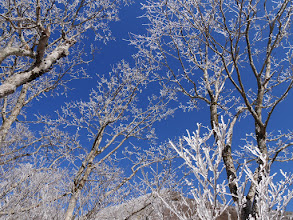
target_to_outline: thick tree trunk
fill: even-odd
[[[79,195],[79,193],[75,192],[75,193],[71,195],[71,196],[67,210],[65,216],[65,220],[71,220],[73,219],[73,215],[77,200],[77,199]]]

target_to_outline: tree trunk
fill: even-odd
[[[65,214],[65,220],[70,220],[73,218],[74,208],[75,210],[77,200],[93,168],[92,165],[94,160],[98,153],[98,149],[100,144],[102,140],[104,129],[105,131],[105,126],[103,126],[98,133],[91,150],[87,157],[82,163],[81,168],[80,166],[79,170],[74,179],[74,184],[71,195],[69,203],[67,210]]]

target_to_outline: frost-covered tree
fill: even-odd
[[[268,173],[265,166],[262,163],[259,167],[259,175],[256,176],[253,172],[253,167],[247,160],[239,169],[237,179],[234,180],[237,184],[238,203],[233,204],[232,194],[229,191],[229,182],[223,178],[224,174],[224,164],[222,158],[222,153],[224,149],[229,135],[228,130],[229,125],[225,124],[222,119],[217,128],[211,129],[198,124],[198,129],[194,132],[182,138],[178,143],[170,142],[170,146],[174,149],[182,159],[190,172],[184,179],[185,184],[189,191],[187,195],[192,198],[192,202],[187,202],[186,195],[181,195],[180,204],[188,207],[187,212],[178,212],[178,208],[164,198],[164,202],[169,205],[170,209],[181,219],[230,219],[243,219],[243,209],[246,208],[247,202],[245,194],[247,193],[248,183],[254,184],[255,190],[258,194],[255,198],[255,212],[246,217],[248,219],[288,219],[292,218],[292,213],[286,213],[286,208],[293,197],[293,191],[290,189],[293,182],[293,175],[285,172],[281,169],[277,172]],[[259,159],[264,164],[266,159],[258,148],[247,142],[245,146],[247,152]],[[215,132],[218,138],[216,143],[212,139]]]
[[[2,167],[1,168],[1,173],[5,172],[6,176],[1,176],[1,198],[0,219],[60,219],[64,217],[63,205],[67,199],[66,194],[67,182],[69,179],[68,174],[65,170],[59,169],[37,168],[33,165],[29,163],[24,163],[20,166],[10,168],[9,172]]]
[[[276,161],[289,161],[293,158],[289,149],[292,144],[292,134],[285,131],[278,133],[269,130],[269,124],[272,118],[277,107],[288,95],[293,85],[292,70],[292,2],[288,0],[282,1],[260,1],[218,0],[214,1],[206,0],[151,0],[142,5],[145,12],[144,16],[148,21],[148,35],[133,35],[131,43],[138,48],[137,58],[143,60],[163,84],[162,93],[174,96],[174,92],[186,96],[186,103],[180,100],[183,110],[190,110],[208,105],[210,118],[210,125],[213,130],[213,135],[216,144],[220,139],[216,131],[220,126],[219,119],[220,115],[229,120],[225,145],[219,153],[224,164],[227,176],[228,186],[234,202],[242,207],[241,214],[241,219],[247,219],[249,215],[256,216],[260,214],[258,201],[261,195],[257,188],[259,183],[270,175],[270,171]],[[247,129],[247,136],[243,136],[251,146],[256,146],[261,155],[254,155],[249,152],[238,154],[238,139],[236,145],[232,143],[236,122],[240,123],[249,118],[254,121],[254,125]],[[241,179],[237,170],[237,165],[243,166],[244,158],[255,164],[254,179],[249,179],[250,185],[246,195],[240,194]],[[274,128],[274,130],[281,130],[281,128]],[[248,135],[253,131],[254,135]],[[245,204],[241,203],[245,200]]]
[[[32,122],[32,115],[37,113],[27,107],[32,101],[75,77],[88,76],[87,72],[76,66],[87,63],[84,47],[93,49],[85,39],[107,41],[112,35],[107,23],[117,20],[118,5],[126,1],[109,0],[94,1],[89,0],[7,0],[0,5],[0,49],[1,81],[0,90],[2,123],[0,129],[0,218],[91,219],[103,208],[120,203],[124,197],[129,195],[129,188],[124,187],[133,176],[139,173],[136,188],[145,194],[152,191],[165,207],[155,207],[159,217],[166,209],[180,219],[196,218],[205,219],[215,219],[225,213],[231,204],[236,210],[238,219],[268,219],[281,217],[293,193],[287,187],[292,184],[292,176],[283,171],[279,183],[274,180],[276,162],[291,161],[292,134],[277,128],[270,130],[269,124],[278,105],[287,98],[293,85],[292,68],[292,4],[290,0],[276,1],[259,0],[255,1],[223,0],[150,0],[143,4],[144,16],[149,22],[146,35],[133,35],[131,42],[139,51],[134,57],[137,65],[133,69],[124,61],[117,65],[109,75],[99,76],[96,88],[92,89],[87,100],[75,100],[66,104],[56,113],[49,116],[40,115]],[[200,129],[177,142],[169,142],[171,146],[184,161],[185,165],[178,166],[178,157],[173,162],[174,155],[165,147],[155,146],[143,149],[146,141],[155,137],[153,124],[174,112],[168,109],[169,100],[179,100],[182,110],[204,109],[209,111],[210,125],[203,134]],[[192,200],[176,193],[175,199],[170,202],[161,192],[173,193],[181,186],[176,182],[179,175],[184,181],[183,191],[188,189]],[[248,120],[254,120],[245,133],[237,130]],[[160,83],[162,87],[159,96],[153,95]],[[127,165],[131,168],[124,173],[119,164]],[[235,133],[246,140],[242,142],[235,138]],[[188,212],[184,214],[180,211],[187,208]],[[226,181],[222,181],[224,169]],[[174,188],[165,190],[169,185]]]
[[[56,115],[47,116],[39,115],[35,123],[39,128],[39,132],[33,132],[19,122],[15,127],[11,128],[3,144],[7,142],[6,154],[2,156],[3,160],[1,177],[6,186],[1,189],[3,194],[1,208],[1,215],[5,217],[19,218],[22,212],[31,218],[35,216],[48,216],[51,211],[55,214],[56,210],[61,209],[57,218],[73,219],[77,217],[88,219],[93,218],[100,209],[110,204],[118,204],[127,195],[129,190],[123,186],[142,168],[159,160],[164,160],[167,155],[156,155],[150,150],[144,154],[141,150],[148,140],[155,138],[153,124],[174,112],[167,109],[168,97],[144,94],[146,90],[153,82],[147,74],[141,72],[139,68],[132,68],[122,60],[108,75],[99,77],[96,88],[92,89],[87,100],[73,101],[65,104]],[[119,167],[120,163],[128,164],[130,168],[125,175],[123,169]],[[12,181],[19,172],[23,172],[23,177],[18,181]],[[57,189],[43,192],[48,185]],[[19,151],[13,152],[9,146],[14,145]],[[40,171],[42,175],[42,182],[38,176]],[[60,169],[66,176],[58,173]],[[39,211],[43,209],[47,209],[46,213]],[[56,179],[53,185],[49,181]],[[129,147],[122,152],[121,148]],[[30,170],[24,167],[31,165]],[[37,195],[30,198],[26,195]],[[50,174],[50,179],[44,177]],[[40,197],[40,193],[47,194]],[[33,174],[25,174],[29,171]],[[20,151],[24,155],[19,155]]]
[[[17,88],[44,75],[54,76],[56,81],[64,72],[60,71],[56,71],[55,67],[65,63],[68,68],[80,55],[79,50],[70,50],[74,45],[81,46],[86,33],[92,30],[95,34],[95,39],[107,41],[111,35],[108,25],[109,21],[117,20],[119,1],[113,0],[92,1],[88,0],[61,1],[47,0],[33,0],[35,1],[22,0],[12,1],[8,0],[1,4],[1,11],[0,22],[1,26],[0,49],[1,78],[0,95],[1,98],[16,91]],[[63,58],[71,54],[75,54],[74,59],[67,60]]]
[[[155,137],[154,131],[152,127],[155,122],[160,120],[173,113],[167,109],[168,97],[146,96],[143,92],[149,85],[152,82],[147,74],[141,72],[136,68],[130,68],[127,63],[122,62],[107,76],[100,77],[97,83],[97,88],[92,90],[87,101],[83,100],[68,103],[58,112],[58,116],[55,120],[42,117],[38,119],[49,126],[63,126],[63,129],[73,130],[78,137],[83,153],[79,153],[78,157],[73,155],[73,162],[78,167],[77,171],[73,173],[71,188],[69,193],[70,197],[65,215],[65,219],[71,219],[77,216],[89,217],[93,215],[102,201],[122,187],[140,168],[145,166],[152,161],[141,156],[136,157],[133,161],[127,160],[131,168],[131,174],[122,178],[120,169],[107,172],[105,168],[103,175],[103,167],[110,161],[119,161],[122,156],[116,155],[119,150],[131,140],[136,141],[140,139],[145,140],[149,140]],[[97,192],[88,189],[93,187],[104,174],[109,183],[105,185],[104,191],[99,196]],[[120,181],[111,181],[111,175],[121,177]],[[85,138],[89,139],[88,144],[82,144]],[[143,95],[145,97],[143,102],[142,100]],[[97,185],[96,190],[101,186]]]
[[[88,75],[82,68],[77,68],[77,65],[87,63],[89,59],[84,52],[93,49],[87,40],[89,32],[92,40],[107,42],[111,37],[111,32],[107,23],[118,20],[118,9],[122,2],[117,0],[87,1],[82,0],[70,1],[39,0],[33,1],[20,0],[14,1],[1,1],[0,10],[0,47],[1,83],[0,87],[1,107],[0,148],[0,163],[1,169],[0,176],[2,185],[1,192],[1,218],[54,218],[58,219],[65,214],[64,208],[68,201],[69,190],[76,161],[81,159],[85,152],[81,150],[78,132],[65,132],[63,128],[58,127],[60,123],[41,125],[43,117],[31,122],[33,115],[37,113],[34,108],[28,108],[34,99],[44,97],[43,94],[65,84],[66,81]],[[97,195],[96,200],[91,200],[92,206],[97,200],[98,190],[112,189],[118,186],[118,180],[122,178],[119,169],[110,169],[102,160],[95,168],[100,171],[109,169],[107,173],[91,172],[91,176],[95,176],[96,187],[87,187],[88,193],[92,192],[92,198]],[[119,96],[120,89],[116,88],[114,96]],[[47,209],[46,214],[42,215],[41,209]],[[86,204],[85,200],[81,198],[80,203]],[[104,94],[103,98],[111,94]],[[18,181],[17,176],[22,173]],[[61,168],[62,174],[58,173]],[[101,91],[96,91],[96,95]],[[132,104],[131,100],[128,104]]]
[[[25,133],[28,127],[22,123],[29,116],[25,112],[26,107],[35,99],[44,96],[43,94],[56,88],[61,85],[65,85],[66,81],[88,75],[82,68],[73,68],[78,65],[89,61],[84,54],[84,48],[90,48],[91,44],[84,44],[84,40],[89,32],[95,33],[93,40],[101,40],[106,41],[111,37],[111,32],[108,26],[108,22],[117,20],[120,1],[56,1],[51,0],[41,1],[28,1],[24,0],[10,1],[11,0],[2,2],[0,9],[1,13],[0,18],[0,62],[1,68],[0,72],[1,78],[0,92],[1,102],[1,113],[2,121],[0,129],[1,155],[1,164],[8,162],[28,154],[25,145],[29,146],[36,141],[30,135]],[[21,146],[15,143],[16,138],[18,143],[22,142]],[[16,121],[18,121],[18,125],[13,127]],[[29,111],[32,115],[37,112]],[[20,127],[24,127],[22,133]],[[66,75],[71,76],[63,78]]]

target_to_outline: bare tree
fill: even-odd
[[[29,218],[50,218],[49,212],[55,212],[54,218],[93,218],[100,209],[114,202],[128,190],[122,187],[139,171],[145,179],[148,175],[141,169],[162,160],[170,161],[173,156],[165,158],[162,152],[156,156],[153,148],[142,154],[137,147],[122,153],[121,148],[130,145],[137,146],[140,140],[155,138],[153,124],[174,112],[167,109],[168,101],[184,96],[180,107],[187,111],[207,104],[210,116],[210,128],[207,135],[190,135],[178,144],[170,144],[184,160],[201,185],[204,194],[193,194],[195,201],[209,199],[209,203],[198,203],[196,207],[207,213],[196,212],[197,217],[211,219],[221,215],[232,200],[239,211],[238,218],[242,219],[268,217],[282,193],[278,192],[269,194],[264,191],[270,187],[277,188],[272,179],[273,164],[277,161],[292,161],[292,154],[288,150],[292,145],[292,133],[275,133],[270,131],[268,126],[277,106],[287,97],[292,87],[292,40],[291,31],[292,4],[289,0],[270,2],[263,0],[256,1],[208,0],[151,0],[142,6],[146,10],[145,17],[150,21],[147,36],[133,35],[131,43],[138,48],[136,68],[131,68],[123,61],[108,75],[99,78],[96,89],[92,90],[88,100],[74,101],[65,105],[56,118],[40,116],[34,124],[40,127],[38,132],[32,131],[27,123],[25,109],[31,101],[62,84],[66,73],[76,77],[80,73],[84,73],[82,69],[78,72],[72,67],[85,62],[82,47],[90,45],[83,43],[86,33],[94,33],[96,40],[108,40],[111,35],[107,22],[117,19],[117,12],[120,1],[112,0],[93,1],[89,0],[58,1],[50,0],[9,0],[0,5],[0,49],[1,81],[0,90],[2,123],[0,129],[1,202],[0,217],[18,218],[25,212]],[[246,140],[240,153],[235,143],[235,124],[245,122],[249,116],[255,123],[249,129],[254,135],[242,134]],[[159,97],[145,91],[155,79],[159,79],[162,86]],[[120,167],[116,166],[123,157],[131,163],[131,172],[124,175]],[[283,172],[283,184],[279,185],[281,191],[291,184],[292,177]],[[218,184],[222,164],[225,168],[227,182]],[[148,187],[154,192],[157,186],[158,175],[153,186],[149,182]],[[176,216],[181,217],[175,206],[169,206]],[[286,198],[282,206],[278,212],[282,212],[287,204]],[[50,211],[40,211],[47,206]],[[223,121],[219,122],[219,116],[224,117]],[[56,211],[65,207],[67,211]],[[201,144],[191,143],[204,140]],[[12,183],[20,175],[20,180]],[[55,183],[55,178],[62,186]],[[222,206],[218,201],[220,195]],[[169,202],[162,200],[167,206]],[[156,78],[150,77],[151,72]],[[213,176],[209,178],[210,170]]]
[[[186,110],[191,110],[198,107],[200,102],[206,103],[209,107],[211,127],[214,131],[214,138],[216,142],[220,140],[215,130],[219,129],[219,114],[230,119],[225,145],[221,152],[221,156],[226,170],[230,192],[235,203],[240,205],[245,197],[245,203],[241,212],[241,219],[247,219],[250,215],[255,216],[259,214],[257,202],[260,195],[256,183],[261,181],[264,176],[269,176],[270,170],[275,161],[291,160],[291,154],[286,151],[291,145],[291,133],[273,134],[268,132],[268,125],[278,104],[286,98],[292,87],[292,5],[291,1],[241,1],[219,0],[215,1],[203,0],[152,0],[142,6],[146,11],[145,16],[149,21],[148,36],[134,35],[131,41],[139,50],[136,56],[149,62],[149,67],[164,84],[163,91],[167,94],[170,90],[179,92],[187,97],[187,102],[181,106]],[[252,117],[255,125],[250,130],[254,131],[251,141],[256,144],[263,160],[259,156],[248,154],[249,159],[257,163],[254,174],[254,180],[250,179],[251,185],[246,195],[239,194],[240,180],[237,173],[236,164],[245,162],[236,156],[237,148],[232,145],[233,132],[235,124],[239,120],[244,121],[246,116]]]
[[[36,79],[48,72],[52,75],[58,75],[58,72],[51,71],[56,62],[59,66],[62,62],[62,58],[70,54],[69,49],[75,44],[80,44],[84,38],[84,34],[90,30],[94,31],[96,40],[108,40],[111,33],[108,27],[108,22],[117,19],[117,8],[120,1],[115,0],[111,1],[87,1],[79,0],[70,2],[68,1],[58,1],[50,0],[42,1],[38,0],[32,1],[23,0],[13,1],[8,0],[1,4],[1,14],[0,18],[1,30],[0,47],[1,53],[0,62],[2,71],[1,76],[0,97],[2,98],[14,92],[20,86]],[[69,62],[65,60],[69,66]]]
[[[183,219],[230,219],[243,219],[243,208],[245,208],[246,202],[245,196],[248,182],[251,182],[255,187],[258,194],[255,204],[258,211],[255,216],[249,215],[247,219],[288,219],[292,218],[292,213],[286,213],[286,208],[293,196],[292,190],[290,188],[293,182],[293,176],[281,170],[277,173],[269,174],[263,170],[267,169],[264,164],[260,165],[260,175],[257,180],[253,171],[254,168],[247,160],[239,170],[237,178],[234,182],[237,182],[237,193],[242,200],[234,206],[232,206],[233,199],[231,197],[231,193],[227,191],[229,183],[223,177],[224,164],[222,158],[222,153],[226,146],[229,125],[224,123],[222,119],[216,129],[210,129],[198,124],[198,129],[191,134],[189,132],[178,144],[170,142],[171,147],[175,149],[190,170],[190,175],[185,177],[185,181],[189,190],[188,195],[192,198],[192,202],[184,203],[192,212],[178,212],[178,208],[173,206],[171,210]],[[247,142],[245,147],[248,152],[256,157],[264,163],[266,159],[257,147]],[[218,138],[216,143],[212,139],[215,132]],[[169,204],[169,200],[164,200],[165,204]],[[281,180],[273,180],[277,178]]]
[[[1,111],[2,123],[0,129],[1,155],[1,164],[5,164],[5,155],[10,155],[8,161],[28,154],[23,145],[17,145],[7,139],[7,136],[13,124],[23,116],[22,120],[28,116],[24,113],[26,107],[36,98],[41,98],[43,94],[56,88],[57,86],[64,85],[66,81],[88,74],[81,69],[72,68],[82,63],[86,63],[83,47],[90,47],[90,45],[85,45],[82,41],[86,38],[85,34],[92,30],[95,34],[95,40],[102,40],[107,41],[110,37],[111,33],[108,26],[108,22],[117,20],[119,1],[72,1],[74,2],[49,0],[47,1],[32,1],[20,0],[18,1],[5,1],[0,7],[1,12],[0,19],[1,29],[0,44],[1,86],[0,84]],[[71,75],[64,80],[64,75]]]
[[[39,128],[39,132],[33,132],[23,123],[17,123],[10,128],[2,144],[2,168],[1,177],[6,184],[1,191],[2,199],[6,201],[1,210],[1,216],[16,218],[23,213],[30,217],[48,215],[51,211],[55,213],[59,207],[67,207],[66,212],[60,212],[56,218],[62,216],[66,219],[83,218],[87,219],[93,218],[98,211],[108,205],[120,203],[129,190],[124,186],[141,168],[161,159],[163,155],[157,156],[153,155],[151,150],[144,156],[136,146],[134,150],[127,149],[123,155],[120,148],[130,145],[138,144],[140,139],[145,144],[147,140],[155,138],[153,124],[174,112],[167,109],[168,97],[151,95],[149,98],[143,91],[151,85],[152,81],[147,74],[143,73],[137,68],[130,68],[128,64],[123,61],[107,76],[101,76],[97,83],[97,88],[92,90],[87,101],[73,101],[62,107],[56,118],[40,115],[34,123]],[[13,178],[26,167],[26,164],[31,164],[31,174],[25,174],[20,180],[13,184]],[[131,167],[126,176],[119,165],[123,159]],[[63,180],[56,171],[56,178],[54,171],[61,169],[69,177]],[[43,192],[43,188],[47,188],[48,184],[53,187],[59,186],[57,191],[49,191]],[[56,179],[53,185],[46,181],[45,175],[51,175],[52,180]],[[43,193],[47,195],[30,199],[27,195],[38,195]],[[48,205],[46,214],[39,211]],[[43,177],[42,182],[38,177],[40,171]],[[21,185],[26,184],[27,188]],[[17,193],[18,189],[22,193]],[[130,143],[131,139],[134,143]]]
[[[79,200],[87,196],[102,200],[115,192],[125,184],[128,180],[132,178],[137,171],[147,164],[132,164],[131,173],[128,177],[123,178],[113,187],[105,188],[105,192],[98,198],[94,193],[93,195],[85,193],[85,189],[95,182],[97,178],[101,177],[101,173],[95,176],[95,171],[100,170],[100,167],[113,157],[121,147],[128,143],[129,139],[151,139],[155,137],[152,126],[155,122],[164,118],[173,112],[166,110],[167,102],[163,96],[159,98],[154,96],[145,99],[142,105],[138,106],[138,103],[142,103],[139,99],[141,91],[151,82],[148,75],[142,73],[136,68],[130,68],[128,64],[121,62],[108,77],[104,76],[97,83],[97,88],[91,92],[90,96],[88,101],[79,101],[68,103],[63,107],[56,120],[51,120],[43,117],[44,122],[52,125],[59,124],[74,130],[82,137],[86,137],[90,138],[89,146],[82,147],[85,151],[84,155],[80,160],[80,164],[77,171],[74,175],[72,188],[70,192],[70,197],[68,206],[65,215],[65,219],[73,219],[75,216],[84,215],[88,217],[93,214],[91,210],[95,210],[95,204],[91,207],[89,202],[85,203],[88,207],[84,210]],[[107,173],[108,176],[112,174]]]
[[[69,177],[67,171],[60,169],[37,168],[33,165],[29,163],[23,163],[22,166],[14,167],[10,168],[9,172],[2,167],[1,168],[1,173],[5,172],[6,176],[1,176],[1,204],[0,219],[7,219],[59,219],[63,217],[64,213],[62,206],[68,198],[63,195],[66,194],[66,187]]]
[[[6,184],[1,191],[1,217],[21,218],[26,213],[29,218],[59,218],[64,214],[61,210],[67,201],[68,185],[62,184],[63,180],[56,170],[63,168],[63,173],[69,176],[73,168],[65,169],[64,165],[73,164],[82,157],[82,153],[77,133],[67,133],[58,129],[57,125],[40,126],[41,119],[29,124],[30,117],[34,114],[27,106],[36,98],[42,98],[43,94],[54,89],[67,81],[84,75],[89,76],[81,69],[72,68],[88,61],[84,53],[84,47],[90,48],[91,44],[85,44],[86,34],[92,31],[94,40],[108,41],[111,37],[111,32],[107,23],[118,20],[118,7],[122,1],[86,1],[82,0],[72,1],[64,1],[44,0],[28,1],[24,0],[14,1],[8,1],[1,3],[0,23],[1,27],[0,46],[1,83],[0,88],[2,123],[0,129],[0,152],[1,180]],[[117,169],[110,178],[105,174],[107,181],[101,181],[94,193],[93,189],[87,188],[89,194],[97,195],[97,189],[103,191],[103,184],[111,189],[110,185],[115,186],[121,176]],[[20,172],[29,173],[15,182],[15,175]],[[47,207],[46,217],[41,214],[40,209],[46,209],[46,206],[55,207],[55,211]],[[49,189],[52,187],[60,187],[60,193]],[[99,167],[107,168],[106,164],[101,162]],[[30,128],[34,126],[39,126],[39,131]],[[29,195],[38,195],[30,200]],[[30,169],[25,170],[29,163]],[[46,179],[46,174],[52,177]],[[31,111],[28,115],[25,110]],[[47,187],[46,192],[41,191]],[[56,182],[50,183],[55,178]],[[63,77],[68,74],[71,77]]]

